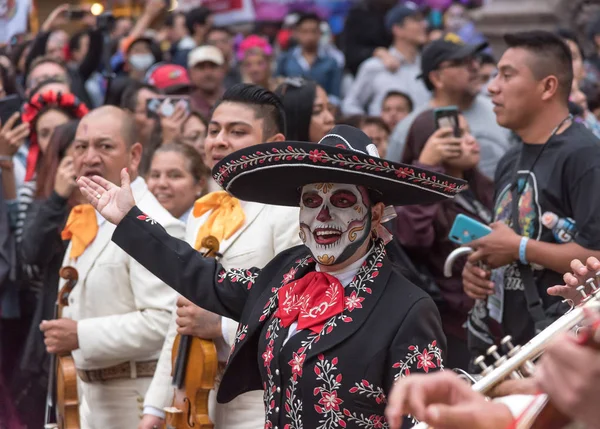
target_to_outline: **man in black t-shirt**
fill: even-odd
[[[505,335],[512,335],[515,343],[523,344],[551,321],[566,311],[559,298],[548,295],[547,288],[562,283],[562,273],[569,271],[569,262],[576,257],[583,260],[590,256],[600,256],[600,199],[595,197],[600,187],[600,141],[582,125],[574,122],[569,115],[568,101],[573,75],[569,48],[557,37],[547,32],[535,31],[504,36],[509,47],[498,64],[499,73],[489,86],[498,124],[514,131],[523,143],[509,150],[501,160],[496,171],[494,221],[491,234],[470,244],[475,249],[463,272],[464,289],[469,296],[478,299],[469,321],[470,347],[475,356]],[[570,243],[558,243],[552,231],[542,226],[541,217],[547,211],[574,219],[578,232]],[[483,261],[492,271],[483,270],[476,265]]]

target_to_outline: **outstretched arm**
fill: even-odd
[[[171,236],[157,223],[137,208],[131,191],[129,175],[124,168],[121,175],[121,188],[96,175],[92,178],[81,177],[78,181],[82,193],[104,218],[118,226],[113,235],[113,241],[139,263],[168,285],[197,305],[211,312],[239,321],[250,290],[259,274],[260,270],[255,268],[226,270],[212,258],[205,258],[187,243]]]

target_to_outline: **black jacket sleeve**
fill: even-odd
[[[81,79],[85,83],[100,66],[103,56],[103,52],[104,42],[101,30],[95,29],[88,33],[90,39],[88,52],[78,69]]]
[[[20,252],[23,263],[43,267],[47,266],[55,253],[64,250],[65,245],[60,236],[60,231],[64,226],[68,215],[67,200],[53,192],[47,200],[43,201],[34,201],[30,206],[26,218],[20,245]]]
[[[112,240],[135,260],[172,288],[195,304],[207,310],[237,321],[240,320],[250,290],[255,283],[260,272],[259,268],[227,270],[213,258],[205,258],[187,243],[171,236],[156,222],[140,211],[139,207],[134,207],[119,224],[113,234]]]

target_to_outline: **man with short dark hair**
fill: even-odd
[[[63,265],[75,267],[80,277],[77,286],[69,295],[69,305],[65,310],[61,319],[42,322],[40,327],[44,333],[47,352],[59,354],[72,353],[78,373],[78,387],[81,400],[79,411],[82,429],[129,429],[137,427],[140,418],[141,404],[152,379],[168,327],[175,295],[166,285],[110,242],[114,227],[89,206],[80,205],[73,208],[62,235],[63,239],[72,239],[64,257]],[[95,109],[81,120],[72,147],[76,176],[100,176],[113,183],[120,184],[122,172],[126,169],[134,179],[131,184],[137,201],[174,236],[184,238],[183,225],[165,210],[148,189],[143,178],[137,175],[142,152],[141,144],[137,142],[135,122],[131,114],[113,106]]]
[[[388,92],[382,102],[381,111],[381,117],[390,130],[394,130],[398,123],[409,115],[414,110],[414,105],[411,97],[404,92],[392,90]]]
[[[213,21],[213,15],[210,9],[204,6],[195,8],[186,13],[186,25],[191,38],[195,41],[195,46],[199,46],[205,43],[206,32],[212,27]]]
[[[509,150],[499,162],[495,178],[495,199],[494,220],[490,234],[469,244],[475,250],[462,272],[464,289],[469,296],[478,300],[468,322],[471,350],[473,354],[481,353],[502,335],[511,335],[515,344],[523,344],[565,311],[560,300],[545,293],[548,287],[562,283],[562,273],[569,271],[572,258],[584,260],[590,256],[600,257],[600,200],[590,197],[590,190],[600,189],[600,141],[582,124],[575,122],[569,113],[568,104],[573,76],[570,49],[559,37],[549,32],[533,31],[504,36],[508,48],[498,64],[499,72],[489,86],[498,123],[516,133],[522,142]],[[547,211],[573,223],[574,230],[545,228],[541,225]],[[479,262],[486,264],[492,271],[476,267]]]
[[[186,23],[186,15],[182,12],[171,12],[165,19],[164,25],[167,30],[167,39],[171,46],[169,51],[171,56],[171,62],[186,68],[187,65],[187,56],[190,50],[194,48],[196,44],[190,36]]]
[[[421,10],[410,2],[393,7],[386,15],[386,28],[393,37],[393,42],[388,51],[389,55],[397,59],[400,65],[392,71],[387,68],[383,60],[377,57],[370,58],[359,67],[356,78],[343,101],[342,108],[344,114],[368,114],[374,116],[380,116],[383,100],[388,92],[392,90],[402,91],[410,96],[415,106],[420,107],[426,104],[432,96],[422,82],[417,80],[417,76],[421,73],[421,57],[419,53],[421,46],[427,42],[426,21]]]
[[[242,82],[242,78],[238,61],[235,53],[234,36],[230,30],[225,27],[212,27],[206,34],[206,44],[214,46],[221,50],[225,60],[226,76],[225,74],[224,85],[226,89],[234,85]]]
[[[415,107],[412,113],[396,126],[389,141],[388,158],[395,161],[401,160],[406,139],[416,117],[427,109],[456,106],[462,111],[474,136],[480,145],[481,151],[480,171],[490,178],[493,178],[497,163],[511,145],[509,131],[499,126],[493,113],[493,107],[489,99],[481,94],[481,87],[478,63],[475,56],[487,46],[486,44],[474,45],[465,44],[457,35],[450,33],[443,38],[430,43],[423,50],[421,62],[422,78],[425,85],[432,93],[432,99],[427,105]]]
[[[320,45],[320,41],[322,34],[321,27],[321,19],[316,13],[305,13],[300,16],[294,27],[294,35],[298,43],[296,47],[281,55],[277,60],[276,76],[293,77],[302,77],[316,81],[327,93],[331,103],[338,105],[340,101],[340,95],[343,70],[334,58],[328,55]]]
[[[267,205],[237,200],[220,191],[216,183],[211,181],[210,189],[214,191],[196,202],[193,213],[189,218],[185,240],[199,250],[200,240],[208,234],[213,235],[220,241],[221,263],[228,267],[249,268],[253,266],[263,266],[279,252],[300,243],[296,208]],[[229,89],[216,104],[211,117],[205,142],[206,163],[211,168],[227,155],[242,148],[270,141],[281,141],[285,139],[285,114],[282,103],[275,94],[256,85],[238,84]],[[215,315],[197,307],[183,297],[178,302],[178,319],[173,321],[165,342],[157,371],[144,404],[144,418],[138,429],[151,429],[156,426],[162,428],[165,407],[170,406],[173,396],[171,369],[172,346],[176,332],[214,340],[217,347],[220,372],[222,370],[236,335],[237,323],[229,319]],[[217,404],[215,398],[216,386],[210,397],[209,414],[215,429],[253,429],[264,427],[265,413],[261,391],[247,392],[227,404]],[[234,213],[238,205],[244,220],[242,224],[221,207],[234,207]],[[223,235],[223,228],[211,229],[210,224],[220,225],[224,223],[232,228],[230,235]]]

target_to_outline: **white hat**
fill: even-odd
[[[188,55],[188,68],[191,68],[198,64],[202,62],[210,62],[215,64],[221,67],[225,62],[224,57],[221,51],[217,47],[208,45],[204,45],[196,48],[191,51]]]

